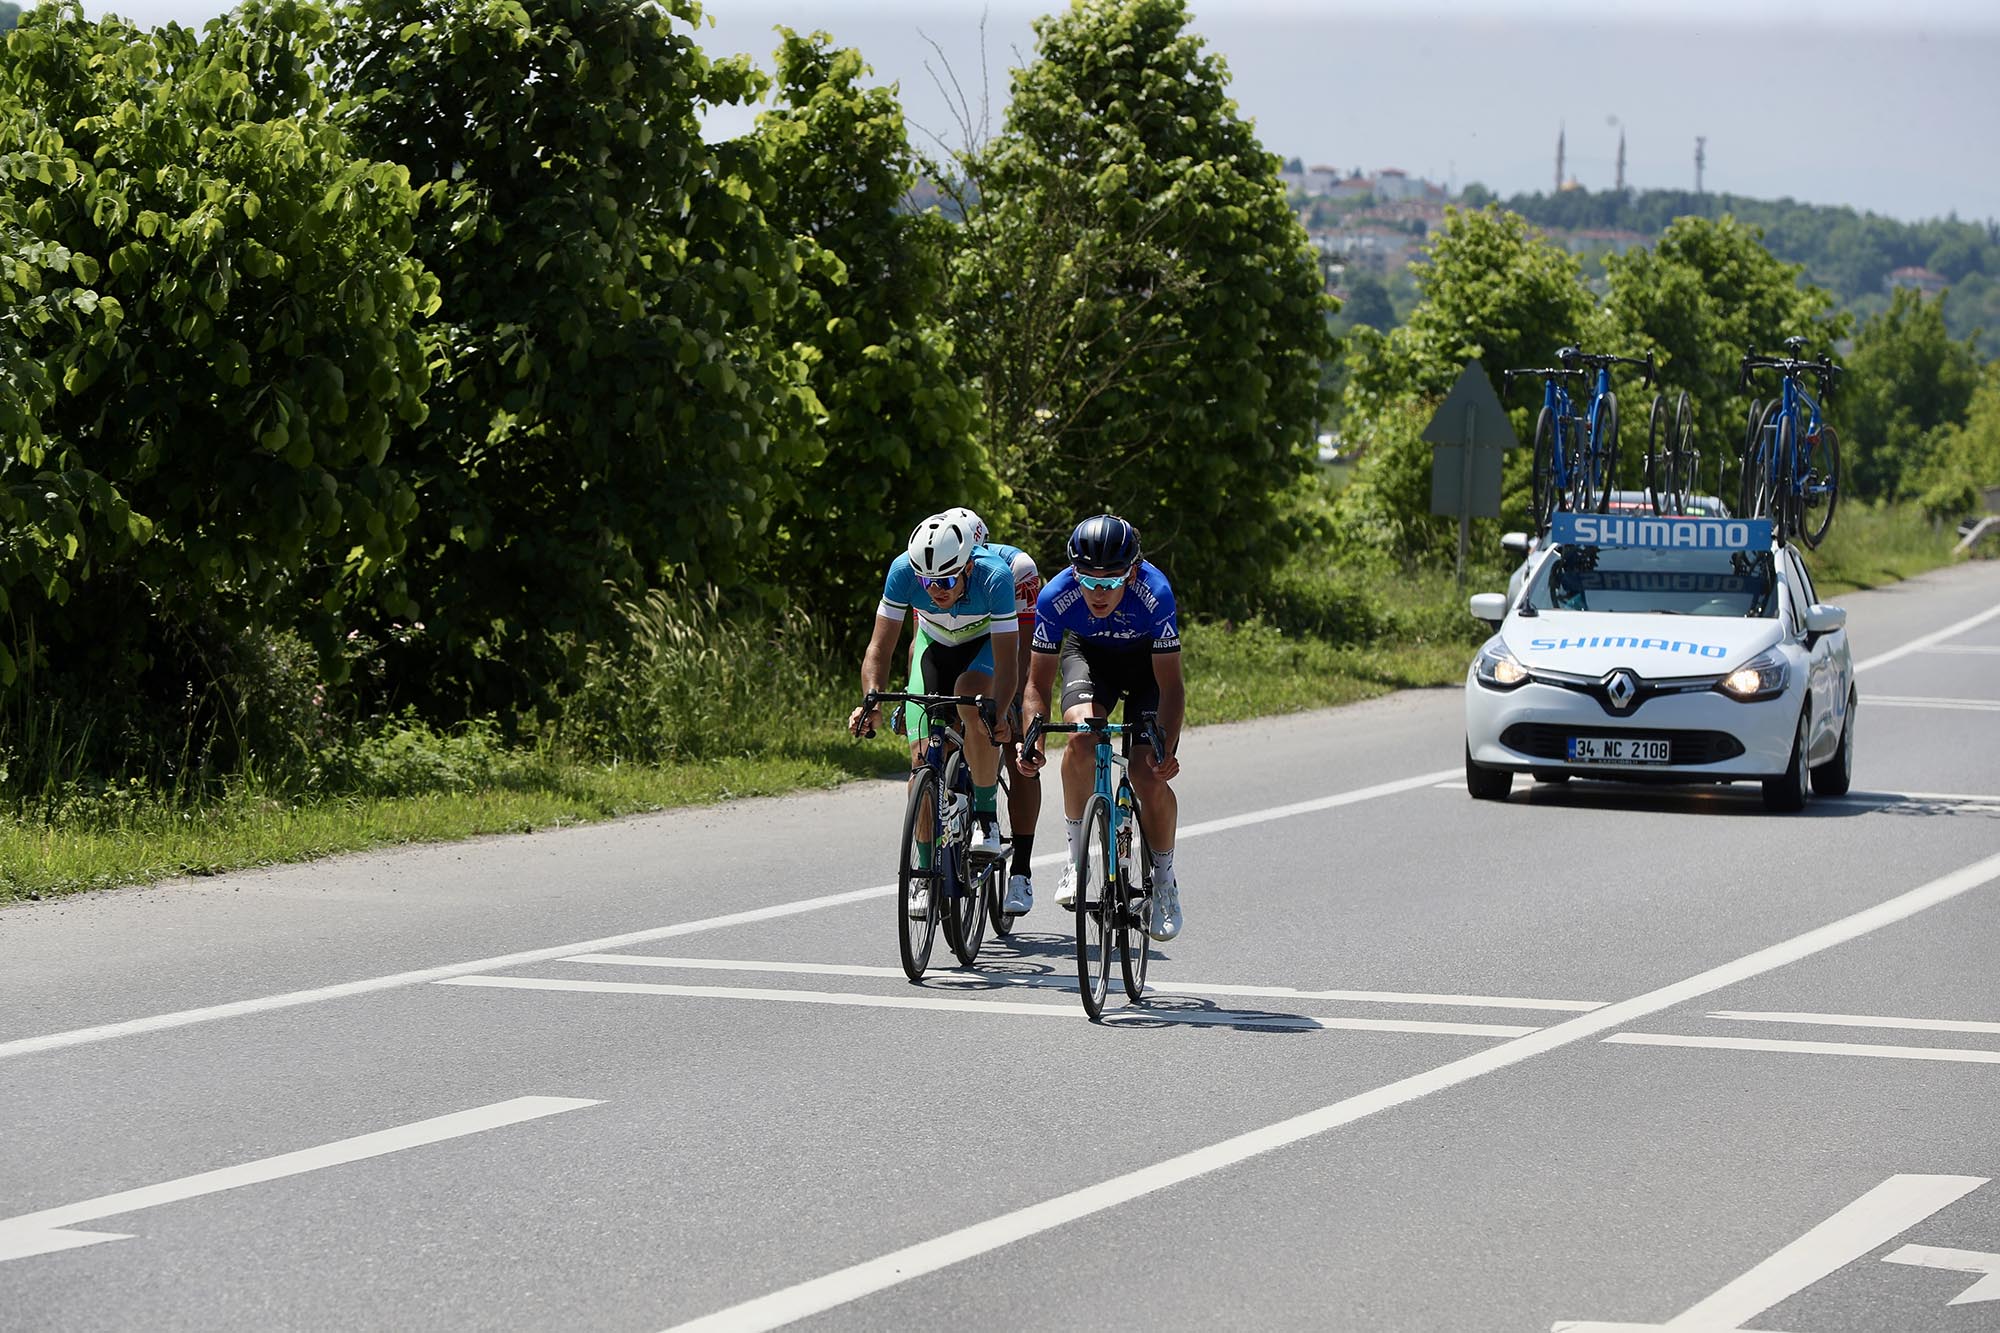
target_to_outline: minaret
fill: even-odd
[[[1695,167],[1695,191],[1698,196],[1703,192],[1703,172],[1705,165],[1705,136],[1697,136],[1694,159]]]
[[[1621,193],[1625,190],[1626,145],[1624,132],[1621,128],[1616,164],[1616,190]]]
[[[1556,153],[1554,193],[1561,193],[1564,179],[1565,137],[1564,129],[1559,125],[1559,133]]]

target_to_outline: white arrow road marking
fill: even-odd
[[[314,1147],[6,1219],[0,1219],[0,1262],[118,1239],[127,1235],[67,1230],[77,1224],[392,1153],[598,1104],[594,1099],[529,1096],[454,1113]]]
[[[1602,1007],[1604,1002],[1401,992],[1303,989],[1287,986],[1184,982],[1175,977],[1169,990],[1147,991],[1148,995],[1203,994],[1433,1006],[1587,1012]],[[906,975],[900,967],[799,962],[785,962],[602,953],[588,953],[564,958],[564,962],[681,970],[705,970],[877,978],[903,980]],[[952,981],[1000,986],[1076,990],[1075,977],[1018,974],[975,969],[937,973],[932,987],[950,989]]]
[[[1920,1245],[1906,1245],[1883,1257],[1886,1262],[1981,1274],[1981,1278],[1948,1303],[1960,1305],[2000,1299],[2000,1254]]]
[[[440,985],[609,994],[651,995],[914,1010],[932,1010],[1018,1016],[1056,1017],[1076,1022],[1078,1010],[1066,1004],[905,995],[885,996],[853,993],[493,976],[474,976],[439,981]],[[1505,1038],[1514,1038],[1540,1030],[1527,1026],[1309,1016],[1232,1011],[1133,1008],[1107,1010],[1106,1022],[1121,1023],[1205,1025],[1308,1030],[1318,1029]]]
[[[1608,1333],[1612,1330],[1660,1329],[1686,1333],[1738,1333],[1753,1319],[1986,1183],[1987,1177],[1900,1174],[1889,1178],[1704,1300],[1662,1325],[1561,1321],[1552,1325],[1552,1333]]]

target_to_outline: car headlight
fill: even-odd
[[[1751,701],[1775,697],[1783,692],[1789,680],[1789,667],[1784,658],[1775,651],[1767,651],[1738,668],[1724,678],[1719,687],[1722,692],[1738,700]]]
[[[1497,636],[1484,646],[1475,661],[1474,670],[1476,679],[1483,685],[1498,690],[1511,690],[1529,681],[1529,674]]]

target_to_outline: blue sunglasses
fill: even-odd
[[[1126,573],[1103,577],[1093,576],[1076,569],[1077,580],[1087,589],[1099,591],[1108,591],[1116,588],[1125,583],[1127,577]]]
[[[955,587],[960,576],[959,575],[936,577],[920,576],[919,581],[921,586],[927,590],[949,590]]]

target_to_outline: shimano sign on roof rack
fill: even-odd
[[[1551,515],[1550,540],[1556,544],[1675,549],[1769,551],[1773,540],[1773,522],[1767,518],[1744,519],[1732,518],[1666,517],[1564,512]]]

